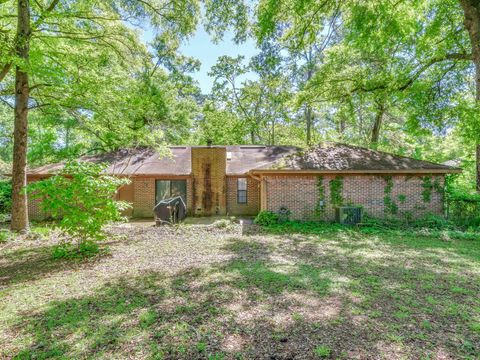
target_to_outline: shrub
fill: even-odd
[[[450,190],[447,196],[447,209],[448,219],[456,225],[464,228],[475,227],[480,227],[480,194],[473,194],[456,190]]]
[[[10,213],[11,209],[12,191],[11,181],[0,181],[0,213]]]
[[[56,260],[61,259],[67,259],[82,258],[91,257],[99,253],[99,247],[97,243],[93,241],[87,240],[88,241],[83,241],[76,245],[67,242],[54,246],[52,250],[52,258]]]
[[[275,213],[270,211],[261,211],[257,216],[254,221],[257,224],[263,226],[271,226],[277,224],[279,220],[279,216]]]
[[[10,238],[10,232],[8,230],[0,229],[0,243],[7,242]]]
[[[61,174],[30,184],[28,190],[32,197],[40,199],[40,204],[43,210],[58,220],[60,228],[73,239],[77,241],[77,252],[92,252],[92,241],[99,240],[104,238],[103,228],[108,222],[121,219],[121,211],[128,208],[129,204],[115,200],[114,197],[119,186],[126,184],[128,180],[103,174],[106,164],[96,164],[85,162],[68,162]],[[58,249],[58,257],[66,257],[60,254],[64,250],[72,250],[65,246],[64,249]]]

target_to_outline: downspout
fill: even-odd
[[[260,186],[260,211],[265,210],[266,210],[267,206],[266,201],[267,200],[265,195],[266,187],[265,179],[261,176],[254,175],[251,171],[248,172],[249,176],[258,181]]]

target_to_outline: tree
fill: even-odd
[[[77,249],[81,249],[84,243],[104,239],[103,229],[106,224],[121,218],[121,211],[126,210],[130,205],[124,202],[114,200],[119,187],[129,183],[128,179],[103,174],[108,164],[96,164],[88,162],[68,162],[63,169],[62,173],[29,185],[29,191],[33,197],[39,199],[42,209],[54,218],[59,219],[59,227],[72,238],[67,241],[77,243]]]
[[[80,77],[84,69],[74,62],[65,67],[64,56],[70,59],[84,50],[98,53],[100,48],[107,54],[121,58],[127,53],[134,54],[139,51],[138,41],[134,32],[126,26],[127,22],[149,19],[153,26],[179,38],[183,38],[194,30],[197,23],[199,8],[198,1],[173,0],[169,6],[162,6],[161,2],[155,0],[137,1],[123,0],[118,2],[104,1],[92,2],[88,0],[67,1],[51,0],[47,3],[41,1],[17,0],[17,13],[11,12],[13,0],[3,1],[0,11],[0,17],[3,21],[1,44],[0,77],[2,95],[15,94],[15,120],[12,179],[13,185],[12,230],[25,230],[28,226],[27,201],[24,189],[26,184],[27,138],[28,112],[34,108],[59,105],[68,109],[64,95],[60,90],[72,86],[71,77]],[[8,22],[16,18],[16,36],[11,36],[13,25]],[[15,82],[9,76],[11,68],[15,68]],[[71,65],[77,65],[77,72],[71,72]],[[13,81],[15,92],[10,92],[10,85]],[[82,105],[74,109],[82,112]],[[74,52],[63,52],[70,47]],[[86,90],[76,87],[78,91]],[[45,98],[45,102],[37,101]]]
[[[379,1],[354,2],[314,1],[306,3],[289,0],[276,1],[264,0],[259,3],[257,14],[256,33],[261,40],[280,30],[280,41],[287,42],[294,40],[304,49],[315,41],[316,36],[305,36],[312,24],[318,24],[318,19],[329,17],[338,9],[341,15],[340,41],[328,50],[323,64],[317,68],[303,96],[312,101],[322,102],[334,109],[345,103],[346,97],[362,100],[371,115],[372,123],[369,141],[374,144],[379,141],[385,120],[401,117],[406,130],[411,130],[420,127],[440,131],[444,128],[453,126],[469,128],[462,133],[472,137],[478,151],[478,132],[470,129],[478,129],[479,116],[471,116],[472,112],[462,110],[466,102],[458,102],[459,98],[469,98],[465,90],[469,81],[469,73],[473,63],[477,72],[475,83],[478,89],[480,77],[478,73],[479,24],[479,6],[476,1],[465,0],[433,1],[405,1],[401,2]],[[480,189],[480,155],[477,159],[478,177],[476,188]],[[423,107],[422,112],[418,112],[420,103]],[[467,113],[471,115],[467,118],[460,118]]]

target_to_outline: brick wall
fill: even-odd
[[[140,218],[144,218],[153,217],[153,208],[155,205],[155,182],[156,178],[143,178],[137,177],[132,179],[133,189],[133,217]],[[187,212],[190,214],[192,210],[193,199],[192,182],[191,178],[187,179]],[[167,178],[157,178],[160,180],[170,180]]]
[[[194,214],[198,216],[221,215],[226,214],[226,183],[225,179],[226,171],[226,147],[191,147],[192,174],[194,181],[194,189],[193,194],[195,207],[193,210]]]
[[[250,177],[247,178],[247,204],[237,204],[237,181],[238,177],[232,177],[228,176],[227,179],[227,211],[228,215],[255,215],[259,213],[260,207],[260,199],[259,182],[256,180]]]
[[[48,214],[44,211],[42,209],[40,204],[41,200],[39,199],[34,199],[29,195],[28,194],[27,205],[29,220],[38,221],[45,220],[48,216]],[[34,179],[27,179],[27,184],[40,180],[40,179],[36,180],[38,179],[32,180]]]
[[[363,207],[366,214],[376,217],[384,217],[417,218],[430,214],[443,215],[443,197],[433,186],[429,192],[430,200],[426,201],[422,194],[425,190],[423,178],[419,176],[395,175],[391,176],[391,190],[388,196],[385,192],[389,176],[351,175],[344,175],[342,182],[343,186],[342,197],[345,204],[359,205]],[[285,206],[292,212],[291,218],[305,220],[334,220],[335,208],[331,203],[330,192],[330,181],[335,179],[335,175],[324,175],[323,179],[324,199],[324,209],[319,208],[320,193],[318,184],[319,178],[315,176],[269,176],[265,177],[266,209],[272,211],[278,211],[280,207]],[[432,176],[431,181],[432,185],[436,180],[438,187],[443,188],[444,180],[443,176]],[[392,207],[387,207],[384,202],[387,195],[392,201],[397,211],[391,211]]]

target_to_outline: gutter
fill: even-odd
[[[441,174],[458,173],[462,173],[463,169],[457,169],[406,169],[384,170],[292,170],[294,169],[284,170],[272,169],[252,170],[248,173],[253,177],[255,175],[283,175],[310,174],[314,175],[319,174],[367,174],[371,175],[376,174]]]

